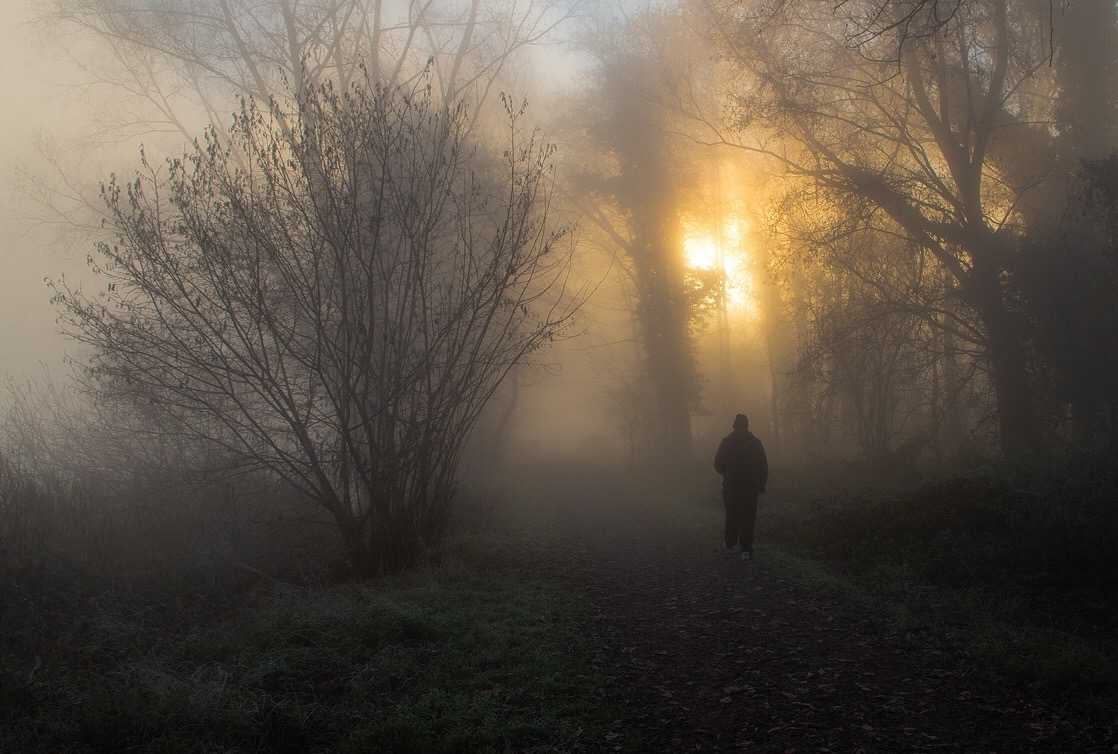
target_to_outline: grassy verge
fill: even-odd
[[[441,565],[379,582],[316,587],[273,584],[244,593],[241,604],[214,616],[183,615],[183,605],[136,602],[116,593],[102,595],[57,621],[51,644],[0,655],[0,751],[88,750],[237,751],[547,752],[580,750],[588,741],[603,741],[613,714],[601,696],[602,681],[583,659],[582,605],[557,541],[528,541],[526,531],[551,531],[538,520],[542,510],[488,509],[480,525],[469,527],[449,546]]]
[[[968,656],[991,683],[1030,686],[1092,708],[1104,722],[1118,721],[1118,547],[1118,502],[1113,479],[1091,479],[1053,471],[1022,473],[989,470],[901,483],[849,482],[842,485],[774,484],[762,500],[758,521],[758,565],[873,615],[887,631],[907,638],[913,649]],[[720,532],[722,513],[716,484],[662,506],[684,526]]]

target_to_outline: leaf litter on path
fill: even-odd
[[[607,750],[897,753],[904,752],[1118,752],[1114,732],[1091,722],[1084,712],[1064,708],[1025,689],[991,689],[973,682],[972,660],[914,648],[911,639],[885,629],[850,606],[799,588],[760,558],[750,563],[727,558],[690,530],[673,523],[661,512],[617,490],[582,481],[578,488],[556,493],[556,507],[576,553],[576,567],[593,601],[590,623],[601,643],[601,656],[594,659],[628,716],[604,741]]]

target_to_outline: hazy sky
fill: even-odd
[[[59,334],[44,277],[56,277],[66,269],[80,269],[72,251],[62,253],[50,248],[46,233],[29,225],[20,216],[19,199],[12,177],[12,163],[31,154],[36,135],[45,132],[64,133],[68,125],[65,103],[52,93],[60,79],[58,65],[49,60],[43,42],[37,41],[25,25],[29,15],[26,0],[0,0],[0,175],[0,354],[0,375],[42,374],[40,362],[48,364],[55,375],[62,374],[61,359],[65,345]]]
[[[55,310],[49,303],[50,293],[43,278],[57,278],[64,273],[70,279],[83,275],[85,255],[92,250],[92,244],[57,246],[49,232],[22,219],[17,187],[12,174],[13,163],[25,158],[34,163],[37,154],[36,137],[46,134],[64,145],[69,135],[79,135],[86,111],[80,99],[63,89],[68,77],[67,67],[60,62],[61,48],[43,39],[26,25],[31,15],[28,0],[0,0],[0,199],[0,376],[39,375],[46,365],[54,377],[65,373],[63,354],[76,348],[58,333]],[[556,81],[568,81],[585,62],[559,47],[542,52],[542,67]],[[103,176],[92,171],[80,180],[94,182]]]

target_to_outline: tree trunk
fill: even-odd
[[[1005,305],[997,270],[990,264],[982,264],[983,259],[976,256],[973,276],[968,286],[972,304],[985,326],[987,337],[987,348],[992,368],[1002,454],[1011,459],[1029,458],[1042,454],[1043,442],[1028,376],[1028,359],[1020,331]]]
[[[692,461],[692,439],[690,409],[696,392],[695,367],[679,268],[672,256],[672,247],[666,240],[650,246],[644,268],[639,271],[637,316],[646,360],[646,366],[655,397],[659,437],[655,438],[652,446],[662,448],[663,462],[672,468],[685,468]]]
[[[347,513],[342,514],[334,513],[334,519],[345,549],[349,565],[355,577],[359,579],[373,578],[378,574],[378,568],[367,540],[364,535],[363,528],[357,520]]]
[[[690,466],[693,459],[693,444],[690,412],[685,395],[683,400],[673,400],[668,408],[666,417],[668,434],[668,449],[671,465],[678,469],[684,469]]]
[[[668,465],[674,469],[687,469],[693,460],[693,442],[690,409],[694,392],[693,359],[690,350],[690,341],[684,312],[671,311],[670,300],[667,314],[658,318],[661,325],[661,332],[651,334],[658,342],[650,366],[653,372],[652,376],[659,392],[660,422],[665,433],[664,442]]]
[[[963,419],[959,401],[961,388],[954,335],[945,330],[943,334],[943,377],[945,408],[944,422],[947,444],[951,453],[958,453],[963,441]]]

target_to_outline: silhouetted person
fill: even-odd
[[[741,560],[751,560],[753,552],[754,527],[759,494],[765,491],[768,474],[767,458],[761,441],[748,430],[748,418],[743,414],[738,414],[735,418],[732,432],[722,440],[715,456],[715,470],[723,476],[723,497],[726,514],[725,533],[725,543],[728,551],[734,551],[740,544]]]

